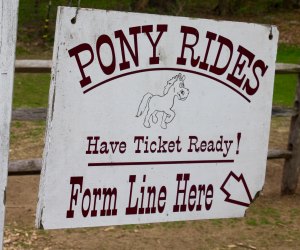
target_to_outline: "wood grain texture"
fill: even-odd
[[[9,165],[9,175],[31,175],[40,174],[42,162],[42,159],[40,158],[34,158],[36,159],[19,160],[10,162]]]
[[[46,120],[47,114],[47,108],[34,108],[30,109],[20,108],[21,109],[17,109],[13,110],[12,117],[13,120],[26,121],[31,121]]]

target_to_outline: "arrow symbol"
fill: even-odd
[[[220,188],[226,195],[225,201],[231,203],[238,205],[249,207],[249,206],[253,200],[244,177],[242,173],[239,177],[231,171]]]

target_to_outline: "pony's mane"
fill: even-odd
[[[175,82],[179,80],[179,81],[184,82],[185,78],[185,76],[180,73],[177,75],[176,75],[169,80],[168,80],[166,85],[165,85],[163,93],[166,94],[168,93],[169,89],[173,86]]]

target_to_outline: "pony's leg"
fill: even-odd
[[[153,111],[149,109],[148,110],[148,111],[145,117],[144,121],[144,125],[145,127],[150,128],[151,127],[150,123],[150,119],[153,113]]]
[[[154,113],[152,115],[152,120],[154,124],[155,122],[155,125],[158,121],[158,119],[157,115],[158,111],[154,111]]]
[[[165,120],[166,123],[170,123],[174,118],[176,114],[175,113],[174,111],[170,109],[171,110],[168,110],[167,116]]]
[[[166,129],[167,128],[166,117],[167,119],[167,115],[164,111],[163,114],[161,124],[161,128]]]

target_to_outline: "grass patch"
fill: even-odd
[[[278,48],[277,57],[277,62],[286,63],[300,64],[300,46],[294,45],[279,44]]]
[[[121,225],[116,228],[121,228],[123,230],[127,230],[137,232],[135,231],[146,229],[150,229],[156,226],[154,225],[156,224],[151,223],[148,223],[144,224],[131,224]]]
[[[12,127],[11,132],[12,132],[11,136],[10,140],[11,139],[10,143],[12,144],[20,142],[19,141],[19,137],[22,137],[23,140],[30,139],[34,140],[43,137],[45,130],[45,121],[36,121],[32,122],[26,121],[12,121]]]
[[[222,226],[223,222],[223,220],[219,219],[215,219],[211,220],[211,223],[216,226]]]
[[[297,82],[297,74],[279,75],[277,74],[275,77],[275,81],[273,97],[273,105],[278,106],[290,107],[294,105],[293,104],[295,98]]]
[[[135,224],[127,224],[125,225],[121,225],[120,228],[124,230],[136,230],[137,229],[137,225]]]
[[[10,160],[16,160],[34,158],[41,158],[44,145],[45,121],[12,121],[11,125],[10,146]]]
[[[280,106],[293,106],[295,96],[297,81],[297,74],[289,74],[285,75],[281,74],[275,74],[275,81],[273,99],[273,105]],[[282,63],[287,63],[300,64],[300,46],[280,44],[278,48],[277,58],[277,62]]]
[[[266,226],[268,225],[272,226],[276,225],[280,226],[285,225],[288,223],[282,220],[280,211],[278,209],[270,207],[251,207],[251,214],[250,212],[245,220],[246,225],[253,226]]]
[[[17,73],[19,74],[15,74],[14,90],[13,107],[16,108],[28,108],[43,107],[47,107],[48,103],[48,97],[50,82],[50,74],[43,73],[42,74]]]
[[[258,224],[256,219],[254,218],[249,218],[246,220],[246,224],[252,226],[257,226]]]
[[[45,129],[45,125],[46,121],[13,121],[12,124],[12,131],[13,133],[11,139],[11,143],[14,143],[19,141],[14,141],[14,138],[17,138],[20,134],[22,137],[22,139],[38,139],[44,135]],[[34,129],[34,131],[31,131],[31,129]]]
[[[170,229],[175,228],[181,228],[186,225],[186,221],[176,221],[172,222],[164,222],[160,224],[165,228],[172,228]]]
[[[260,218],[260,225],[269,225],[273,223],[269,221],[271,220],[267,219],[269,218],[264,217]]]
[[[276,209],[268,207],[266,208],[264,208],[260,210],[260,212],[262,215],[270,217],[276,219],[280,218],[280,212]]]
[[[290,214],[291,219],[293,219],[300,218],[300,209],[294,208],[295,209],[291,209]]]

